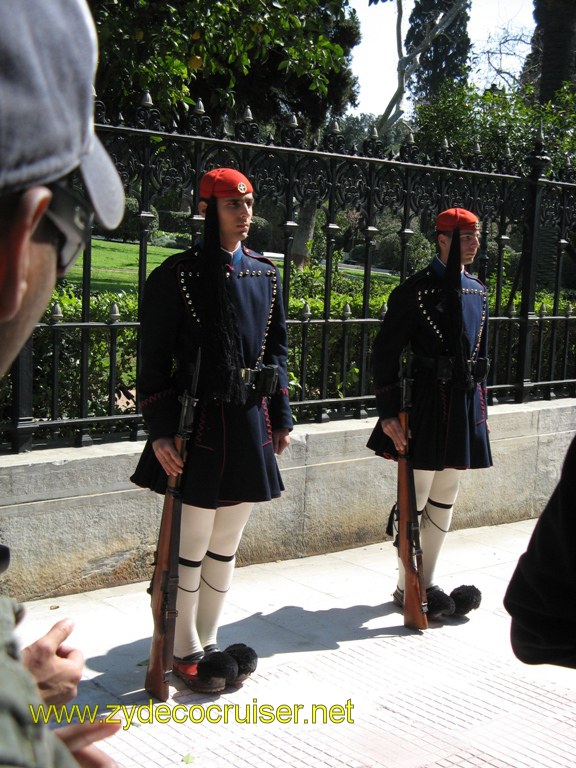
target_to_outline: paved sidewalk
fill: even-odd
[[[56,620],[68,615],[77,621],[72,640],[86,655],[85,677],[80,686],[78,703],[102,706],[124,704],[133,724],[102,745],[123,767],[191,765],[195,768],[374,768],[556,768],[576,765],[576,672],[553,667],[529,667],[515,660],[508,643],[509,621],[501,600],[517,558],[524,550],[534,523],[528,522],[450,532],[443,555],[441,585],[448,591],[461,584],[474,583],[483,590],[483,605],[468,618],[433,625],[423,633],[406,630],[390,598],[395,582],[395,551],[389,542],[316,557],[244,567],[237,571],[220,636],[221,645],[243,641],[259,651],[259,670],[241,688],[219,696],[193,695],[176,679],[169,703],[178,722],[148,722],[150,700],[143,687],[151,634],[151,621],[147,583],[31,602],[19,637],[26,642],[45,632]]]

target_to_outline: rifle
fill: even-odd
[[[154,626],[150,655],[145,682],[145,689],[161,701],[166,701],[169,693],[167,675],[172,669],[175,629],[177,615],[176,604],[177,597],[181,515],[182,502],[180,492],[181,475],[168,477],[157,547],[154,560],[154,571],[148,592],[151,596],[151,604]],[[193,425],[194,413],[198,400],[196,396],[201,354],[200,348],[197,355],[191,386],[180,398],[181,408],[179,427],[174,439],[175,446],[182,459],[186,461],[187,445]]]
[[[398,542],[399,556],[405,571],[404,606],[404,626],[414,629],[424,629],[428,628],[426,592],[423,579],[422,554],[420,543],[418,514],[417,510],[412,460],[409,451],[409,433],[408,416],[411,406],[411,393],[413,381],[411,377],[411,353],[409,349],[402,378],[402,407],[398,417],[406,439],[407,447],[403,452],[398,452],[398,495],[397,499],[398,517]]]

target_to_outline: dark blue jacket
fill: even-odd
[[[412,438],[410,449],[415,469],[441,470],[447,467],[464,469],[488,467],[492,464],[487,427],[486,381],[487,333],[488,312],[486,288],[479,279],[464,271],[462,275],[462,319],[465,343],[464,363],[470,366],[473,382],[471,388],[464,387],[456,378],[455,359],[462,351],[454,347],[454,319],[447,308],[444,264],[436,257],[431,264],[411,277],[392,291],[384,320],[373,347],[373,371],[377,408],[380,419],[397,416],[402,406],[400,360],[404,350],[410,345],[412,356],[413,389],[409,421]],[[367,445],[379,455],[396,459],[397,455],[392,442],[383,432],[378,422]]]
[[[278,272],[274,264],[243,247],[234,264],[223,266],[227,273],[239,331],[242,367],[252,369],[269,364],[278,365],[279,379],[275,393],[270,397],[258,396],[249,386],[247,401],[241,405],[219,401],[213,397],[201,366],[198,392],[199,398],[193,432],[188,445],[188,457],[181,481],[183,503],[209,508],[244,501],[260,502],[279,496],[283,488],[272,445],[272,431],[281,428],[292,429],[293,423],[288,398],[287,359],[287,334]],[[149,431],[149,439],[132,479],[136,484],[164,494],[167,478],[150,447],[155,438],[173,436],[178,428],[180,409],[179,394],[190,384],[191,374],[201,340],[200,293],[203,289],[199,268],[201,253],[194,249],[171,257],[151,273],[146,283],[141,310],[141,369],[138,380],[143,415]]]

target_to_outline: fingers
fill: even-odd
[[[407,451],[407,440],[399,420],[398,418],[394,417],[393,418],[383,419],[380,421],[381,427],[384,432],[392,441],[396,449],[400,453]]]
[[[32,645],[40,647],[44,653],[54,654],[70,635],[74,628],[74,623],[70,618],[66,618],[59,621],[41,638]]]
[[[81,671],[84,660],[82,653],[78,650],[63,644],[73,630],[74,624],[71,619],[65,618],[56,623],[47,633],[22,651],[23,663],[34,676],[37,670],[45,670],[45,665],[52,662],[55,656],[68,660]]]
[[[184,463],[180,455],[176,449],[172,438],[159,438],[152,443],[152,447],[159,462],[167,475],[176,476],[181,474],[183,469]]]
[[[56,650],[56,654],[59,658],[64,659],[79,666],[83,667],[84,661],[84,657],[82,653],[79,649],[66,645],[62,645]]]
[[[94,746],[90,745],[73,753],[74,757],[81,768],[118,768],[118,764],[114,760],[101,750]]]
[[[91,745],[95,742],[110,737],[122,727],[122,723],[118,722],[104,722],[75,724],[57,729],[54,732],[57,737],[61,739],[83,768],[112,768],[117,764],[110,757],[100,750]]]
[[[48,633],[22,650],[22,662],[35,679],[40,693],[44,702],[48,704],[55,704],[66,703],[76,696],[78,684],[81,678],[84,664],[83,654],[78,650],[64,643],[74,628],[73,622],[69,619],[63,619],[55,624]]]
[[[91,723],[87,722],[83,723],[77,723],[56,729],[54,732],[66,745],[70,751],[74,752],[113,735],[122,727],[121,721],[113,721],[109,722],[103,721]]]
[[[281,455],[284,450],[289,446],[290,442],[289,430],[285,429],[281,429],[273,431],[273,447],[275,455]]]

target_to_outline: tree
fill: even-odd
[[[523,85],[534,85],[536,80],[539,76],[539,65],[536,73],[533,61],[528,54],[520,71],[518,71],[518,61],[521,51],[529,52],[533,38],[528,30],[505,25],[496,33],[490,34],[486,42],[486,47],[478,53],[474,52],[471,58],[471,67],[472,79],[477,83],[487,86],[494,85],[508,89],[515,89]]]
[[[534,89],[535,93],[539,93],[540,89],[540,82],[542,66],[542,28],[536,25],[530,43],[530,51],[525,60],[521,71],[520,82],[522,86],[531,85]]]
[[[467,0],[440,34],[436,36],[422,52],[419,59],[419,66],[413,74],[409,84],[409,88],[417,102],[428,101],[437,94],[442,84],[448,79],[458,83],[466,83],[468,71],[468,60],[471,48],[471,43],[467,30],[471,0]],[[409,21],[410,25],[405,42],[408,53],[419,47],[430,29],[434,27],[439,13],[446,13],[453,5],[452,0],[416,0]]]
[[[542,104],[552,100],[563,83],[569,82],[576,86],[576,2],[572,0],[534,0],[534,15],[537,25],[535,34],[541,33],[542,51],[542,59],[539,100]]]
[[[271,110],[300,111],[307,116],[311,127],[327,112],[341,114],[349,103],[355,105],[356,83],[349,66],[350,52],[360,39],[357,15],[348,7],[348,0],[237,0],[233,3],[211,0],[172,0],[164,4],[154,0],[89,0],[98,29],[100,46],[100,64],[96,84],[98,96],[105,102],[110,112],[129,113],[142,92],[149,90],[163,118],[178,121],[182,116],[181,104],[192,104],[202,95],[206,109],[217,115],[249,104],[258,117]]]
[[[309,136],[313,135],[331,119],[340,117],[350,105],[356,105],[357,81],[351,70],[351,51],[360,41],[360,27],[355,11],[348,17],[333,16],[329,6],[334,3],[319,2],[316,20],[328,45],[338,48],[342,53],[343,64],[337,68],[328,69],[324,72],[326,88],[315,88],[313,82],[313,73],[298,71],[289,63],[286,67],[286,50],[279,45],[267,51],[267,59],[260,64],[255,64],[248,72],[237,77],[234,88],[234,98],[238,105],[250,105],[254,119],[261,123],[268,123],[277,128],[285,124],[294,114],[297,118],[299,126]],[[223,115],[227,108],[218,95],[227,89],[226,74],[206,77],[199,77],[195,83],[196,91],[213,117],[217,118]]]
[[[556,92],[554,103],[540,104],[533,100],[533,89],[507,91],[496,88],[483,91],[471,86],[446,83],[433,101],[416,107],[414,123],[414,140],[421,151],[433,160],[442,151],[446,141],[458,156],[453,158],[456,163],[474,158],[478,153],[483,162],[496,168],[508,165],[516,171],[523,170],[527,173],[526,156],[542,130],[546,154],[550,157],[549,171],[561,175],[566,171],[571,159],[576,155],[576,96],[568,84]]]
[[[380,133],[386,133],[397,123],[402,119],[403,113],[402,104],[406,90],[406,86],[412,76],[419,68],[421,55],[427,50],[436,38],[445,32],[462,11],[468,8],[470,0],[452,0],[446,10],[428,18],[428,25],[423,31],[423,35],[419,44],[413,46],[408,52],[404,52],[402,36],[403,0],[395,0],[397,13],[396,20],[396,41],[398,57],[397,73],[398,73],[396,90],[377,122],[377,128]],[[389,0],[368,0],[368,5],[375,5]]]

